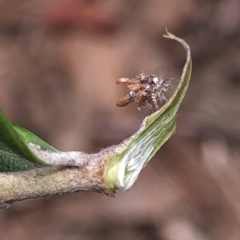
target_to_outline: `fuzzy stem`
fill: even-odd
[[[84,191],[93,191],[107,194],[111,194],[104,182],[104,169],[106,162],[106,155],[101,153],[102,154],[93,154],[85,165],[81,167],[66,167],[64,166],[60,167],[55,166],[38,168],[33,170],[13,173],[0,173],[0,205],[5,206],[6,203],[12,203],[21,200],[66,193]]]

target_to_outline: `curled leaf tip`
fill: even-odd
[[[177,38],[176,37],[175,35],[168,31],[167,27],[166,30],[165,28],[166,34],[163,35],[164,38],[173,39]]]
[[[166,34],[162,36],[165,38],[177,41],[178,42],[183,46],[187,53],[187,55],[190,59],[191,58],[190,55],[190,48],[188,44],[181,38],[178,37],[171,33],[166,29]]]

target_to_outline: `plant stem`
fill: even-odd
[[[8,173],[0,173],[0,204],[12,203],[21,200],[66,193],[84,191],[93,191],[108,194],[112,194],[106,187],[104,180],[104,169],[106,160],[106,155],[94,154],[88,156],[92,157],[88,161],[85,166],[79,167],[53,166],[38,168],[33,170],[20,172]]]

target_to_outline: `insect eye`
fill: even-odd
[[[136,95],[137,94],[133,91],[130,91],[129,93],[132,98],[134,98]]]
[[[152,80],[155,84],[159,81],[159,78],[158,77],[154,77]]]

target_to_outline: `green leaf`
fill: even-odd
[[[54,148],[32,133],[25,129],[11,123],[5,116],[0,109],[0,172],[12,172],[19,171],[28,170],[46,165],[53,166],[77,166],[79,167],[86,163],[89,155],[81,152],[68,151],[70,152],[63,152],[59,151]]]
[[[165,105],[160,110],[145,118],[140,128],[136,133],[116,147],[116,154],[109,159],[105,171],[105,181],[108,186],[113,192],[117,189],[127,190],[133,185],[142,169],[168,139],[175,133],[176,127],[176,119],[179,108],[188,88],[191,76],[192,67],[191,54],[188,44],[183,40],[175,36],[167,31],[167,35],[163,37],[179,42],[184,48],[186,52],[186,61],[180,81],[173,95]]]
[[[12,124],[5,116],[2,110],[0,110],[0,172],[19,171],[32,169],[38,167],[42,165],[46,165],[46,163],[40,159],[29,149],[28,145],[30,142],[34,144],[34,143],[40,146],[44,149],[51,151],[55,151],[55,149],[33,134],[26,130],[18,126]]]
[[[55,152],[57,152],[57,150],[53,147],[47,143],[31,132],[19,126],[15,125],[13,125],[14,128],[17,132],[24,140],[24,143],[27,144],[32,143],[40,146],[42,150],[50,151]]]
[[[5,146],[6,145],[1,142],[0,143],[0,172],[11,172],[29,170],[38,167],[39,165],[29,161],[19,155],[15,153],[9,148]]]

